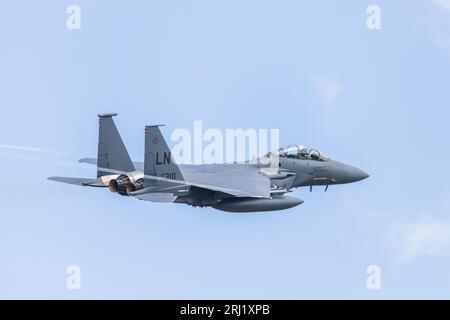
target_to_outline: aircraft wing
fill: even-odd
[[[200,166],[196,165],[180,165],[183,173],[188,181],[175,181],[184,185],[190,185],[202,188],[225,193],[238,197],[259,197],[266,198],[270,197],[270,180],[266,177],[260,175],[258,169],[245,164],[213,164]],[[97,165],[97,158],[83,158],[78,162]],[[144,171],[144,162],[133,161],[136,171]],[[149,179],[174,182],[174,180],[165,179],[157,176],[145,176]],[[103,168],[102,171],[108,171],[114,174],[121,174],[122,172],[114,170]]]
[[[270,198],[270,179],[259,174],[259,169],[248,165],[230,164],[225,165],[221,164],[215,165],[186,165],[181,167],[185,176],[185,180],[173,180],[161,177],[148,175],[143,176],[147,179],[167,182],[176,185],[193,186],[201,188],[225,193],[235,197],[247,197]],[[97,164],[97,158],[85,158],[78,161],[90,164]],[[112,174],[117,174],[128,173],[107,168],[99,168],[105,172],[109,172]],[[144,167],[143,162],[133,162],[137,171]]]
[[[189,179],[189,184],[198,187],[228,194],[237,197],[245,197],[270,198],[270,181],[268,178],[260,176],[249,176],[245,177],[241,176],[223,175],[217,174],[219,175],[196,175],[193,181]]]
[[[223,180],[219,184],[202,183],[186,180],[174,180],[161,177],[145,175],[144,178],[151,180],[165,182],[173,185],[173,187],[181,186],[185,187],[188,186],[192,186],[200,188],[224,193],[234,197],[245,197],[270,198],[270,180],[266,178],[248,180],[244,181],[242,178],[238,179],[230,177],[223,177]],[[167,186],[162,188],[162,190],[155,190],[155,188],[145,188],[131,194],[140,198],[143,194],[154,193],[158,193],[168,188]]]
[[[219,191],[230,194],[236,197],[247,197],[270,198],[270,179],[260,173],[260,169],[256,167],[245,164],[211,164],[213,165],[189,166],[182,167],[185,179],[206,189],[210,189],[215,191]]]
[[[185,180],[175,180],[162,177],[148,175],[144,175],[144,178],[150,180],[166,182],[165,186],[160,190],[156,190],[153,188],[150,190],[146,188],[132,193],[132,195],[141,198],[142,194],[155,193],[161,193],[169,186],[172,188],[178,186],[193,186],[209,190],[221,192],[236,197],[251,197],[270,198],[270,183],[269,179],[262,177],[254,177],[250,179],[243,179],[243,177],[223,176],[219,180],[218,177],[213,175],[203,176],[203,181],[207,178],[214,179],[210,182],[217,184]],[[85,185],[93,181],[92,179],[84,178],[58,177],[49,177],[48,180],[62,182],[77,185]],[[106,168],[99,168],[104,172],[108,172],[112,174],[127,174],[128,172]],[[196,180],[199,180],[200,175],[196,175]],[[144,198],[151,198],[147,196]]]

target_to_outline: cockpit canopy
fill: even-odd
[[[285,148],[280,148],[276,154],[281,158],[288,158],[301,160],[305,160],[326,161],[330,159],[324,154],[320,152],[316,149],[307,147],[303,145],[291,145]],[[271,156],[271,153],[266,156]]]

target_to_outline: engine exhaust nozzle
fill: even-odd
[[[111,179],[108,185],[110,191],[116,193],[114,192],[118,192],[118,183],[116,179],[112,179],[112,181]]]

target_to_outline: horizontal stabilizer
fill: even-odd
[[[80,163],[85,163],[95,165],[97,165],[97,159],[95,158],[85,158],[78,160]]]
[[[75,185],[83,186],[87,185],[94,180],[91,178],[86,178],[66,177],[49,177],[48,180],[65,183]]]

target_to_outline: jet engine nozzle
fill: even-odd
[[[118,178],[110,180],[109,184],[108,185],[110,191],[112,192],[116,192],[121,193],[121,191],[125,190],[127,185],[130,181],[129,177],[126,175],[120,175]]]
[[[113,179],[109,181],[108,187],[110,191],[114,193],[118,191],[118,183],[116,179]]]
[[[143,188],[144,181],[143,180],[143,173],[132,173],[128,174],[121,174],[115,179],[110,180],[108,186],[110,191],[119,193],[121,195],[128,195],[132,192]]]
[[[144,188],[144,179],[142,178],[140,179],[138,179],[135,183],[131,183],[131,182],[127,184],[126,188],[126,192],[128,196],[133,192],[140,190]]]

